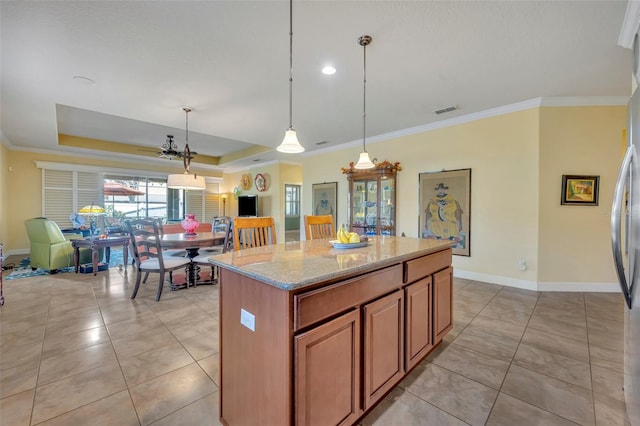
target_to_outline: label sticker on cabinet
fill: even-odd
[[[240,321],[242,325],[254,332],[255,332],[255,316],[249,312],[243,309],[241,309],[241,314]]]

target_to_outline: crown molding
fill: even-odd
[[[116,174],[135,177],[136,176],[140,176],[141,172],[146,176],[155,177],[165,177],[170,173],[154,171],[146,171],[138,169],[116,168],[92,165],[88,165],[54,162],[48,161],[34,160],[36,167],[42,169],[65,171],[75,171],[108,174]],[[218,177],[204,176],[207,183],[219,183],[223,181],[223,177]]]
[[[628,104],[629,96],[586,96],[584,97],[556,97],[536,98],[508,105],[498,107],[482,111],[427,124],[378,135],[367,137],[367,144],[373,144],[386,141],[392,139],[425,132],[452,126],[534,108],[544,107],[575,107],[598,106],[624,106]],[[353,141],[333,147],[329,147],[304,153],[304,157],[312,156],[342,150],[349,147],[360,147],[363,141],[359,140]]]
[[[618,45],[622,47],[632,49],[634,38],[640,26],[640,1],[636,0],[628,0],[627,6],[618,40]]]
[[[626,106],[629,101],[629,96],[593,96],[591,97],[559,97],[541,98],[540,106],[566,107],[597,106]]]

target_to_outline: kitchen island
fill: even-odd
[[[365,248],[334,249],[328,240],[300,241],[231,252],[213,257],[209,260],[220,268],[220,419],[225,425],[351,425],[364,415],[439,343],[452,326],[452,275],[450,242],[415,238],[379,236],[370,240]]]

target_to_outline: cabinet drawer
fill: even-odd
[[[402,284],[402,265],[399,264],[346,281],[309,292],[294,296],[294,330],[308,326],[338,313],[383,295],[398,287]]]
[[[409,283],[425,277],[445,268],[451,265],[452,259],[452,249],[447,249],[420,258],[408,261],[404,263],[404,283]]]

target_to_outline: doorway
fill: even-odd
[[[301,186],[299,185],[285,184],[285,242],[295,241],[299,241],[300,237],[300,200]]]

